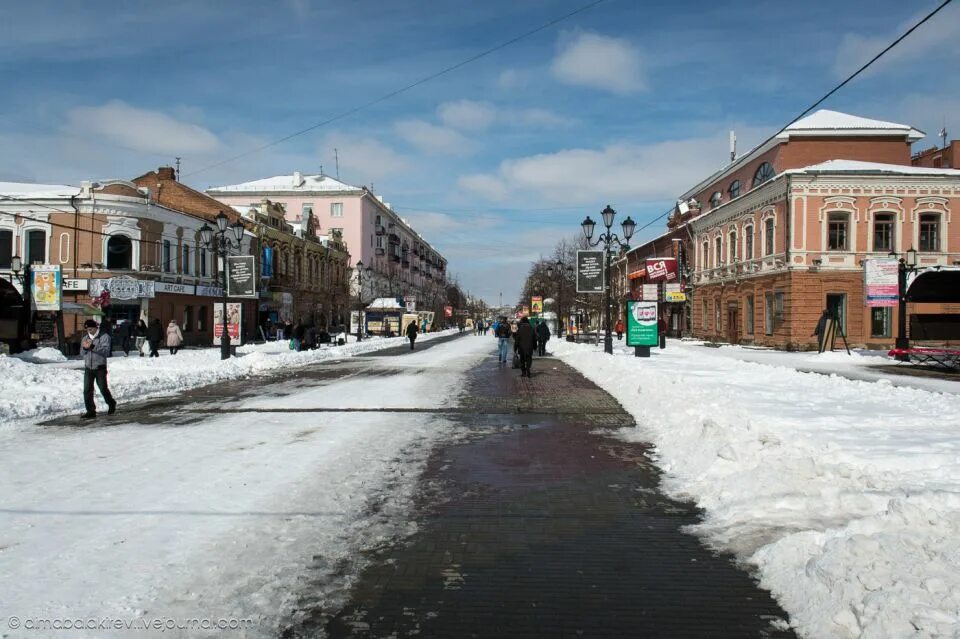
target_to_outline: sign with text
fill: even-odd
[[[445,318],[449,318],[453,317],[453,307],[451,306],[444,306],[444,316]]]
[[[542,296],[532,296],[531,301],[531,312],[535,314],[543,314],[543,300]]]
[[[89,279],[89,294],[91,298],[97,298],[105,291],[109,292],[110,298],[117,300],[130,300],[144,298],[153,298],[155,294],[155,282],[151,280],[141,280],[126,276],[120,276],[107,279]]]
[[[658,323],[658,306],[657,302],[641,301],[627,301],[627,346],[633,347],[640,346],[659,346]]]
[[[678,273],[677,262],[675,258],[670,257],[668,258],[650,258],[646,259],[647,280],[651,282],[663,281],[672,282],[678,280]]]
[[[159,282],[159,281],[154,284],[154,289],[155,293],[166,293],[192,295],[196,293],[196,286],[169,282]]]
[[[62,291],[87,291],[89,283],[87,279],[63,279]]]
[[[226,304],[227,324],[227,329],[231,343],[238,344],[241,331],[242,317],[242,304],[229,302]],[[223,331],[224,303],[218,303],[214,305],[214,322],[213,326],[214,336],[213,345],[220,345],[222,340]]]
[[[604,274],[604,256],[603,251],[595,250],[577,250],[577,286],[576,291],[579,293],[603,293],[605,281]]]
[[[898,305],[899,297],[899,280],[898,261],[894,259],[866,259],[864,263],[865,293],[865,307],[894,307]]]
[[[255,260],[254,256],[227,256],[227,288],[229,297],[257,297],[255,275]]]
[[[407,312],[415,312],[417,304],[416,300],[416,296],[409,295],[404,297],[404,304]]]
[[[643,284],[642,289],[642,301],[651,301],[655,302],[659,301],[659,288],[657,284]]]
[[[61,310],[62,284],[62,277],[60,265],[37,265],[30,266],[31,290],[31,303],[34,310],[41,311],[57,311]]]

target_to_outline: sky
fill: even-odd
[[[338,174],[345,183],[371,186],[449,260],[449,271],[467,291],[495,304],[516,302],[531,262],[580,232],[579,221],[610,206],[639,223],[634,244],[664,231],[663,215],[681,193],[728,161],[728,132],[735,129],[741,154],[779,129],[936,6],[940,0],[811,0],[804,3],[607,0],[457,69],[321,126],[316,126],[580,9],[591,0],[357,0],[103,2],[68,3],[39,1],[0,4],[0,72],[5,88],[0,110],[0,181],[78,184],[81,180],[132,178],[182,157],[182,181],[199,189],[294,172]],[[929,134],[914,150],[935,146],[940,127],[960,132],[960,83],[956,82],[960,3],[952,4],[821,107],[910,124]],[[228,163],[224,161],[311,127],[311,131]]]

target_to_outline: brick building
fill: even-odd
[[[917,153],[912,158],[910,163],[914,166],[932,168],[958,168],[956,163],[958,158],[960,158],[960,140],[953,140],[943,147],[933,147]]]

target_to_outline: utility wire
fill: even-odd
[[[746,154],[752,153],[755,149],[760,148],[773,139],[794,123],[809,113],[854,79],[883,56],[899,44],[917,29],[929,20],[954,0],[944,0],[941,4],[908,29],[901,35],[845,79],[770,136]],[[659,216],[651,220],[646,224],[636,229],[635,233],[648,227],[672,213],[675,208],[671,208]]]
[[[241,153],[219,162],[205,166],[195,171],[185,174],[184,177],[190,177],[259,152],[315,130],[399,95],[503,49],[603,3],[608,0],[593,0],[593,1],[524,33],[492,47],[448,67],[419,79],[398,89],[355,107],[349,109],[308,127],[245,152]]]

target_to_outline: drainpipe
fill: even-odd
[[[785,255],[784,260],[788,278],[788,284],[792,289],[792,281],[790,255],[791,240],[792,206],[791,181],[791,176],[787,175],[785,179],[786,183],[786,195],[787,193],[785,212]],[[796,326],[792,324],[788,336],[788,346],[793,339]]]

